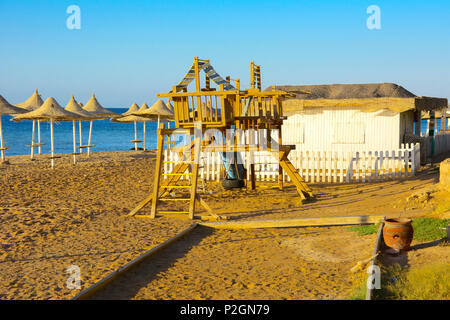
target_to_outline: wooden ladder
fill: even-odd
[[[163,163],[174,163],[171,161],[165,160],[163,154],[165,140],[165,136],[161,131],[165,129],[163,123],[158,131],[157,154],[156,162],[153,193],[137,205],[127,216],[147,217],[154,218],[156,217],[158,206],[160,201],[166,202],[173,201],[184,201],[189,202],[189,209],[186,211],[158,211],[158,213],[175,214],[188,214],[191,219],[194,219],[195,208],[198,201],[214,219],[220,219],[220,217],[213,213],[211,209],[202,198],[201,199],[197,192],[200,153],[201,149],[201,142],[200,137],[196,137],[186,146],[179,152],[180,160],[175,162],[177,163],[171,172],[163,172]],[[190,189],[190,194],[188,198],[174,198],[169,196],[173,190]],[[150,216],[137,215],[137,212],[151,202],[152,206]],[[178,184],[182,176],[191,176],[190,185],[182,185]],[[160,178],[165,177],[165,179]]]
[[[278,153],[279,159],[279,163],[283,170],[287,173],[291,180],[295,184],[298,193],[303,200],[310,197],[314,197],[312,191],[306,183],[299,174],[297,169],[293,165],[288,158],[289,153],[292,148],[285,146],[280,146],[280,150]]]

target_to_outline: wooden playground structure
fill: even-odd
[[[222,219],[213,212],[197,192],[200,152],[219,152],[236,155],[241,152],[269,151],[278,163],[278,188],[283,190],[283,169],[294,184],[301,199],[313,197],[311,190],[288,159],[289,152],[296,147],[282,144],[281,127],[284,119],[281,100],[291,94],[279,90],[261,91],[261,67],[251,62],[250,69],[251,88],[241,91],[239,79],[223,78],[214,70],[209,61],[195,57],[193,65],[181,82],[168,93],[157,94],[157,97],[167,97],[174,105],[175,129],[166,129],[163,123],[158,129],[157,152],[153,192],[127,215],[130,216],[155,218],[157,214],[188,214],[192,220],[198,203],[208,212],[210,218],[218,220]],[[176,162],[171,172],[163,172],[164,165],[167,161],[162,154],[165,148],[176,150],[180,160]],[[157,210],[160,202],[184,201],[190,205],[186,211],[169,211]],[[255,165],[251,164],[243,170],[249,170],[250,181],[246,181],[247,174],[243,175],[247,188],[256,189]],[[184,135],[184,146],[176,146],[173,135]],[[138,215],[139,210],[151,203],[151,215]],[[250,143],[241,144],[241,137],[250,131]],[[204,87],[201,87],[200,70],[205,72]],[[188,93],[188,86],[194,80],[196,90]],[[185,197],[174,197],[182,190],[188,191]],[[274,131],[278,132],[276,142],[271,136]],[[218,85],[218,89],[211,87],[211,80]],[[254,141],[256,132],[258,141]],[[260,142],[266,136],[266,141]]]

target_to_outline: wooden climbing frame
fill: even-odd
[[[279,189],[283,190],[283,170],[287,173],[296,187],[299,195],[303,199],[313,197],[313,193],[309,187],[303,180],[288,158],[289,153],[295,146],[282,145],[281,128],[284,119],[281,100],[291,95],[286,92],[277,90],[273,87],[268,91],[261,91],[261,67],[251,62],[250,68],[251,88],[244,90],[240,90],[240,79],[221,78],[207,60],[202,60],[195,57],[194,63],[182,81],[168,93],[157,94],[157,97],[165,97],[174,104],[175,129],[165,129],[163,124],[158,130],[158,141],[153,193],[141,202],[130,212],[129,216],[139,216],[138,211],[151,202],[151,215],[146,217],[155,218],[157,213],[175,213],[157,210],[160,201],[186,201],[189,205],[187,210],[177,213],[186,214],[193,220],[197,202],[204,207],[210,216],[215,219],[220,219],[200,197],[197,191],[200,152],[248,152],[269,151],[279,163]],[[187,144],[179,149],[180,160],[175,166],[171,172],[163,172],[164,163],[163,154],[166,138],[175,132],[180,134],[180,130],[190,137]],[[265,129],[268,138],[263,147],[256,144],[238,145],[239,135],[248,131],[260,131]],[[221,144],[204,136],[205,132],[212,129],[226,136]],[[170,198],[171,191],[181,189],[189,190],[189,196],[184,198]],[[255,166],[250,164],[250,185],[251,189],[256,189]],[[203,69],[205,73],[204,88],[200,84],[200,73]],[[188,92],[187,87],[193,80],[195,84],[195,91]],[[278,133],[278,140],[274,141],[271,134],[275,129]],[[182,176],[189,176],[182,181],[190,181],[190,185],[180,184]],[[224,133],[229,129],[236,133],[231,138]],[[218,85],[218,89],[211,87],[211,80]]]

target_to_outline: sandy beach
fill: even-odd
[[[193,223],[190,219],[159,217],[155,220],[124,217],[134,206],[151,192],[155,159],[154,151],[94,152],[89,159],[86,155],[78,157],[79,161],[74,167],[68,154],[57,160],[55,170],[51,169],[44,155],[31,162],[28,156],[9,157],[10,164],[0,166],[0,299],[69,299],[81,291],[66,289],[67,268],[72,265],[79,265],[83,290],[122,265],[181,231]],[[237,298],[262,299],[285,298],[289,299],[314,298],[332,299],[344,297],[350,286],[346,277],[337,275],[348,269],[359,259],[368,258],[373,247],[374,236],[359,237],[355,244],[359,250],[347,250],[344,245],[357,236],[344,228],[308,229],[263,230],[239,232],[223,231],[200,235],[198,239],[182,242],[174,249],[188,254],[180,254],[169,266],[175,265],[174,269],[161,269],[161,277],[156,284],[157,291],[145,286],[131,298],[182,299],[196,298],[229,299]],[[406,200],[410,194],[434,185],[438,174],[423,172],[413,179],[374,183],[343,185],[311,185],[317,200],[301,205],[294,188],[288,185],[282,193],[269,184],[259,184],[256,191],[224,191],[218,183],[208,183],[204,194],[200,185],[200,193],[217,215],[228,215],[232,219],[246,220],[383,214],[387,216],[421,216],[427,211],[427,206],[413,206]],[[322,279],[326,285],[321,286],[313,283],[297,293],[293,285],[287,280],[294,272],[314,275],[311,279]],[[181,275],[200,277],[194,296],[188,296],[188,291],[169,291]],[[305,268],[311,264],[308,250],[319,252],[316,246],[321,246],[325,259],[342,259],[327,273],[327,264],[316,263],[317,268]],[[216,262],[224,266],[220,274],[210,274],[215,267],[211,260],[203,260],[210,255],[221,257]],[[256,288],[261,284],[264,290],[242,291],[245,278]],[[239,274],[231,270],[250,266],[248,272]],[[227,292],[227,281],[232,281],[233,289]],[[180,204],[169,204],[174,208],[182,209]],[[329,285],[330,281],[336,281],[335,288]],[[199,244],[190,248],[189,241]],[[263,261],[262,269],[257,268],[258,263]],[[211,283],[218,283],[219,291]]]

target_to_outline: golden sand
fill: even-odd
[[[81,291],[66,289],[67,267],[77,265],[81,268],[82,289],[86,288],[127,262],[166,240],[192,224],[191,220],[160,217],[154,220],[124,217],[134,206],[151,192],[153,179],[154,152],[127,151],[123,152],[102,152],[80,156],[75,167],[69,154],[57,159],[55,169],[51,171],[49,160],[42,156],[31,162],[27,156],[9,157],[11,165],[0,165],[0,299],[68,299]],[[286,229],[233,232],[223,231],[200,235],[196,242],[199,246],[186,247],[189,243],[181,242],[169,258],[171,269],[164,260],[155,279],[143,283],[131,298],[256,298],[261,299],[284,298],[338,298],[344,295],[349,285],[342,271],[350,268],[359,260],[370,256],[375,237],[357,238],[353,248],[345,246],[356,234],[339,228],[328,229]],[[410,180],[365,184],[312,186],[317,200],[302,205],[293,187],[289,186],[282,193],[266,184],[259,184],[257,191],[223,191],[219,183],[207,184],[203,195],[201,180],[199,188],[202,196],[217,214],[245,220],[383,214],[389,217],[424,215],[428,207],[412,207],[406,200],[411,193],[436,184],[436,174],[424,174]],[[183,204],[170,203],[168,208],[184,210]],[[184,289],[171,290],[178,282]],[[321,261],[310,261],[319,254]],[[145,208],[142,213],[149,213],[150,208]]]

